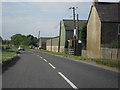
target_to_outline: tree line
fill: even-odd
[[[32,36],[34,35],[24,35],[20,34],[16,34],[12,36],[11,35],[11,40],[3,40],[3,44],[11,44],[17,47],[20,46],[31,46],[29,45],[33,46],[37,46],[38,39],[37,38],[37,37]]]

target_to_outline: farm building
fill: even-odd
[[[59,46],[59,50],[58,51],[60,52],[67,53],[69,45],[68,43],[69,41],[72,45],[72,43],[74,32],[74,25],[73,20],[62,20],[60,23],[60,31],[59,35],[60,33],[59,37],[60,35]],[[78,31],[77,32],[78,36],[78,40],[80,36],[79,37],[80,33],[80,30],[84,24],[86,24],[87,21],[85,20],[79,20],[78,23]]]
[[[43,49],[46,50],[46,42],[49,38],[50,40],[50,37],[41,37],[39,40],[39,49]]]
[[[47,44],[46,44],[48,52],[49,51],[58,52],[58,48],[59,44],[58,46],[59,42],[59,36],[55,37],[53,37],[47,40]]]
[[[94,2],[91,8],[91,9],[88,20],[87,27],[87,50],[85,55],[90,58],[109,58],[113,59],[120,58],[120,52],[119,47],[120,47],[118,42],[120,42],[120,19],[117,17],[120,17],[119,10],[120,12],[120,3],[108,2]]]

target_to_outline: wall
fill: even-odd
[[[45,37],[41,37],[39,40],[39,48],[42,49],[46,50],[46,41],[51,38]]]
[[[58,49],[59,37],[55,37],[53,38],[52,38],[48,40],[47,41],[47,50],[49,51],[58,52]]]
[[[65,44],[65,48],[68,48],[68,40],[72,40],[73,38],[74,31],[72,30],[66,30],[66,37]]]
[[[91,13],[87,26],[87,49],[86,47],[87,51],[87,57],[92,58],[100,58],[100,49],[101,37],[100,39],[101,35],[101,22],[98,15],[98,14],[96,9],[93,5]]]
[[[52,44],[52,39],[48,39],[46,43],[46,50],[51,51],[52,51],[52,46],[51,48]]]
[[[120,60],[120,49],[114,48],[101,48],[101,58],[112,59],[118,60],[116,59]]]
[[[66,35],[65,37],[66,33],[65,31],[64,22],[63,21],[59,22],[61,23],[60,26],[60,33],[61,31],[60,36],[60,52],[64,52],[65,47],[65,43]]]
[[[118,40],[118,23],[106,23],[108,22],[104,23],[106,22],[102,23],[102,27],[101,36],[101,41],[102,47],[107,47],[112,48],[112,47],[116,48],[117,46],[117,41],[119,40],[120,43],[120,37]],[[116,42],[116,46],[115,44]]]

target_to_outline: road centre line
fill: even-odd
[[[49,64],[53,69],[57,69],[50,63]]]
[[[60,72],[58,72],[59,75],[64,78],[67,83],[71,85],[69,86],[72,86],[72,88],[77,89],[79,89],[68,79]]]
[[[40,58],[42,59],[41,55]]]
[[[48,61],[46,59],[42,59],[46,62]]]

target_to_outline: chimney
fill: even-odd
[[[98,3],[98,0],[93,0],[92,2],[95,7],[96,3]]]

